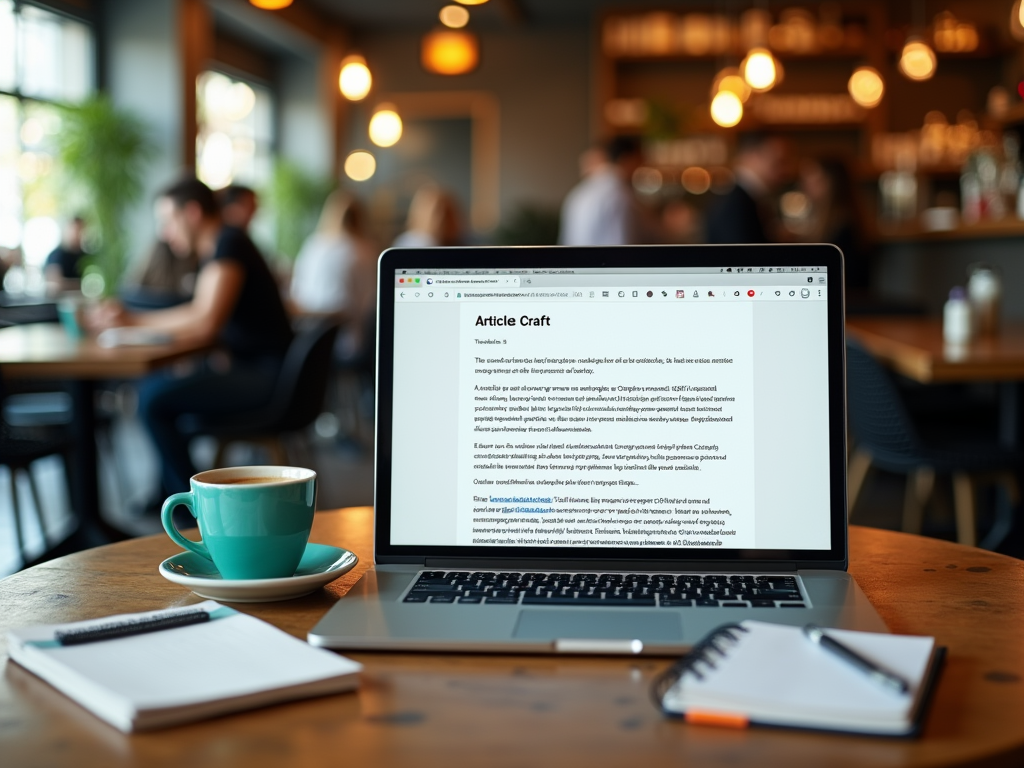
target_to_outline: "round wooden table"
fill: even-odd
[[[851,529],[851,570],[894,633],[933,634],[949,651],[922,737],[913,741],[764,729],[734,730],[688,725],[662,718],[648,699],[648,683],[668,661],[647,659],[352,653],[367,668],[359,692],[278,706],[156,732],[127,736],[111,728],[15,664],[7,663],[0,681],[0,763],[4,766],[188,766],[400,766],[681,766],[881,766],[1024,766],[1024,562],[985,551],[899,533],[855,527]],[[166,537],[158,536],[113,544],[49,562],[0,581],[0,630],[24,624],[60,622],[189,604],[199,598],[157,575],[157,563],[177,550]],[[315,595],[288,602],[237,606],[302,638],[371,562],[372,509],[355,508],[317,514],[312,540],[345,546],[361,556],[357,569]],[[187,670],[190,655],[202,650],[183,648],[177,663]]]

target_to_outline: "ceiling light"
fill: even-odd
[[[487,0],[456,0],[460,4],[469,6],[482,5],[489,1]]]
[[[376,168],[376,162],[374,156],[370,153],[364,150],[357,150],[350,153],[346,159],[344,165],[344,171],[349,178],[355,181],[366,181],[374,175]]]
[[[880,73],[874,68],[867,66],[857,67],[848,80],[848,91],[856,103],[865,108],[873,108],[879,104],[884,94],[884,82]]]
[[[422,64],[427,71],[443,75],[456,75],[468,73],[475,69],[479,61],[479,49],[477,38],[472,34],[461,30],[439,29],[426,34],[422,40],[421,57]]]
[[[371,119],[369,125],[369,137],[374,144],[381,147],[391,147],[401,138],[403,130],[403,123],[392,104],[381,104]]]
[[[351,55],[343,59],[339,77],[339,87],[343,96],[352,101],[359,101],[366,97],[372,86],[372,77],[364,58],[358,55]]]
[[[458,29],[466,26],[470,18],[469,12],[466,8],[459,5],[448,5],[443,7],[439,13],[439,18],[442,24],[450,28]]]
[[[907,78],[916,81],[924,81],[930,79],[935,73],[937,62],[934,51],[920,37],[909,37],[905,43],[899,63],[899,68]]]
[[[733,92],[723,90],[716,94],[711,103],[710,109],[711,117],[716,124],[723,127],[732,127],[739,123],[743,115],[743,106],[739,97]]]
[[[752,90],[759,92],[770,90],[778,81],[779,67],[777,62],[769,51],[765,48],[752,48],[740,66],[743,77]]]
[[[250,3],[256,7],[267,10],[278,10],[290,6],[294,0],[250,0]]]

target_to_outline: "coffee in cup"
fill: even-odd
[[[196,474],[190,480],[191,491],[172,495],[163,504],[161,520],[170,538],[181,547],[211,561],[225,579],[259,579],[288,577],[294,574],[307,544],[316,506],[317,485],[315,472],[305,468],[275,466],[254,466],[210,470]],[[173,525],[173,511],[179,504],[187,507],[198,523],[202,541],[192,541],[182,536]]]

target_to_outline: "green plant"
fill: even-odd
[[[305,172],[294,163],[279,159],[275,163],[269,187],[265,193],[268,207],[272,213],[275,237],[275,250],[290,261],[294,260],[306,239],[314,230],[324,202],[335,186],[330,178],[317,178]]]
[[[129,242],[124,223],[125,212],[139,201],[143,193],[145,167],[155,152],[146,124],[133,114],[115,107],[107,96],[99,95],[77,104],[61,106],[62,123],[56,141],[62,172],[71,185],[64,198],[76,213],[83,213],[93,232],[93,252],[87,261],[88,267],[98,270],[104,281],[104,292],[109,295],[115,292],[127,262]]]

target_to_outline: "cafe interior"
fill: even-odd
[[[919,587],[917,601],[969,574],[974,585],[956,584],[962,623],[1002,605],[1004,660],[978,667],[990,688],[971,694],[970,742],[986,744],[984,754],[926,738],[913,746],[853,740],[843,755],[821,734],[802,742],[720,742],[718,735],[693,737],[684,748],[695,765],[759,751],[760,764],[948,764],[1021,764],[1024,747],[1010,721],[1024,670],[1006,654],[1022,640],[1024,316],[1024,254],[1024,6],[1012,0],[0,0],[0,591],[29,618],[17,579],[45,571],[60,599],[76,558],[165,537],[159,510],[166,495],[185,490],[191,472],[252,465],[306,466],[318,472],[318,510],[368,510],[374,502],[376,260],[382,250],[394,246],[698,245],[708,243],[835,243],[845,255],[849,524],[861,537],[912,534],[875,550],[872,568],[894,562],[943,586]],[[271,370],[258,349],[231,381],[202,305],[212,272],[201,222],[189,231],[180,199],[234,228],[277,291],[270,304],[247,310],[271,329],[279,303],[288,324]],[[542,690],[501,688],[492,662],[467,662],[453,686],[471,687],[477,673],[488,714],[517,725],[542,714],[562,675],[596,675],[598,688],[649,679],[652,667],[588,667],[524,669]],[[359,734],[359,755],[387,753],[386,734],[428,728],[433,714],[389,709],[386,686],[402,662],[390,661],[359,710],[378,735]],[[617,230],[582,210],[607,178],[626,223]],[[633,744],[650,723],[633,712],[637,689],[620,696],[618,730]],[[170,746],[137,753],[103,738],[110,764],[155,764]],[[736,190],[757,188],[748,228],[723,217]],[[43,737],[18,730],[0,709],[0,754],[9,735],[36,745]],[[229,743],[233,760],[262,743],[253,725]],[[933,559],[904,563],[911,541],[938,548]],[[547,734],[547,749],[570,765],[584,758]],[[422,754],[457,759],[436,732]],[[8,704],[32,693],[8,671]],[[166,382],[194,375],[197,389],[182,395]],[[60,725],[84,744],[91,724]],[[411,761],[411,742],[402,741],[390,759]],[[326,241],[345,253],[338,266],[328,263]],[[161,582],[154,565],[132,578]],[[514,750],[490,764],[521,765]],[[812,742],[822,761],[805,763]]]

